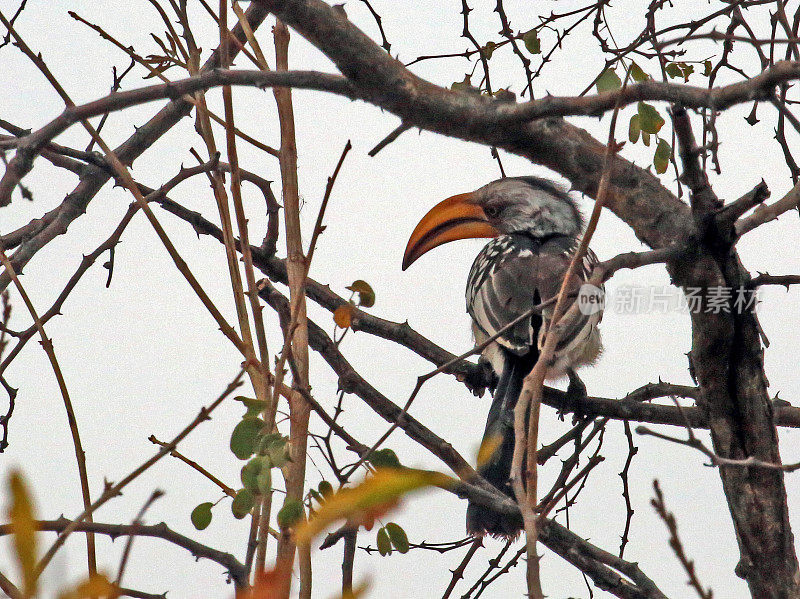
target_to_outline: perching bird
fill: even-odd
[[[421,220],[410,237],[403,260],[403,270],[431,249],[454,240],[485,237],[493,238],[475,258],[467,280],[466,300],[476,344],[481,344],[537,305],[557,295],[584,227],[583,218],[573,199],[553,182],[535,177],[516,177],[497,180],[471,193],[456,195],[436,205]],[[553,308],[552,304],[502,333],[482,351],[482,359],[488,362],[499,377],[489,412],[483,440],[497,448],[479,468],[480,474],[497,488],[513,497],[509,478],[514,446],[514,409],[525,377],[536,363]],[[570,380],[569,392],[585,397],[585,389],[573,369],[594,362],[602,348],[598,326],[602,311],[583,310],[571,326],[563,331],[546,379],[557,379],[567,375]],[[467,513],[467,531],[475,535],[514,536],[522,529],[522,519],[501,515],[479,504],[470,504]],[[587,279],[597,259],[591,249],[567,288],[570,294],[576,294]]]

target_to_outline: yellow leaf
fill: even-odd
[[[345,329],[351,327],[351,322],[353,310],[353,305],[348,303],[338,307],[333,314],[333,318],[336,325],[341,328]]]
[[[23,579],[25,596],[32,596],[36,595],[37,577],[36,567],[37,561],[36,525],[31,498],[22,476],[19,471],[15,471],[10,474],[9,483],[11,495],[11,503],[8,514],[11,525],[15,553]]]
[[[78,585],[72,590],[60,595],[58,599],[86,599],[94,597],[114,597],[118,596],[117,588],[110,583],[106,577],[100,574],[95,574],[90,577]]]
[[[296,542],[300,544],[307,543],[330,524],[341,519],[374,515],[374,510],[396,502],[402,496],[412,491],[431,486],[445,486],[455,483],[453,479],[443,474],[436,472],[402,468],[404,469],[379,469],[358,486],[339,490],[322,504],[313,518],[298,526],[296,533]]]
[[[499,448],[503,440],[503,436],[499,434],[494,434],[483,439],[480,446],[477,457],[477,467],[479,468],[488,462]]]
[[[340,595],[337,595],[337,599],[357,599],[364,595],[369,586],[369,582],[362,582],[355,588]]]

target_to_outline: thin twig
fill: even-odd
[[[456,568],[452,570],[452,577],[441,599],[448,599],[460,579],[461,580],[464,576],[464,572],[467,566],[479,548],[483,547],[483,539],[479,537],[472,542],[469,549],[462,560]]]
[[[196,462],[188,458],[173,448],[170,452],[170,456],[177,458],[195,470],[208,479],[222,490],[228,497],[236,497],[236,491],[232,488],[224,483],[218,478]],[[167,447],[167,443],[159,440],[153,435],[149,435],[148,440],[161,447]]]
[[[619,553],[621,559],[624,555],[624,551],[629,539],[628,538],[634,512],[631,502],[628,476],[630,467],[634,457],[638,453],[638,449],[634,444],[629,420],[624,420],[623,423],[628,446],[628,454],[622,470],[619,474],[621,478],[623,487],[622,495],[625,502],[626,512],[626,517],[624,529],[621,538]]]
[[[219,397],[207,407],[202,408],[193,421],[188,425],[165,446],[160,449],[155,455],[147,460],[116,484],[109,485],[96,501],[64,527],[57,539],[44,555],[37,565],[37,571],[40,575],[50,562],[57,551],[64,543],[70,534],[78,529],[91,514],[111,499],[119,495],[122,489],[139,476],[172,450],[201,423],[210,419],[210,415],[234,390],[240,386],[244,370],[240,371]]]
[[[196,557],[209,559],[221,565],[227,569],[237,586],[241,587],[246,585],[248,579],[243,574],[244,566],[232,555],[202,544],[171,529],[164,523],[149,525],[140,524],[137,528],[130,524],[114,524],[94,522],[82,522],[78,523],[63,517],[56,520],[47,520],[37,521],[37,530],[55,532],[60,534],[60,539],[69,530],[83,532],[90,532],[109,536],[112,540],[122,536],[134,535],[144,537],[159,538],[187,550]],[[12,534],[12,525],[0,525],[0,536]]]
[[[675,553],[684,569],[689,577],[689,584],[696,592],[701,599],[712,599],[712,593],[711,589],[705,590],[697,577],[695,570],[694,562],[687,557],[684,550],[678,534],[677,525],[674,515],[667,510],[664,500],[664,497],[657,479],[652,482],[655,494],[651,502],[656,511],[667,526],[670,534],[669,544]]]
[[[157,489],[151,495],[142,507],[137,515],[131,524],[131,529],[121,557],[117,576],[114,584],[119,587],[132,549],[133,542],[137,535],[137,530],[141,527],[143,518],[146,512],[154,502],[163,496],[164,492]]]
[[[691,433],[687,439],[683,439],[654,431],[643,425],[638,425],[635,430],[638,434],[652,436],[664,440],[694,448],[698,450],[709,458],[713,466],[728,467],[750,467],[763,468],[773,470],[779,470],[785,472],[793,472],[800,469],[800,462],[785,464],[766,462],[751,456],[744,459],[733,459],[720,456],[707,447],[703,442]],[[687,428],[687,431],[692,432],[692,428]]]
[[[27,293],[21,283],[12,265],[4,251],[0,248],[0,261],[16,287],[34,322],[41,339],[41,344],[53,369],[66,411],[70,431],[72,438],[78,469],[81,492],[84,509],[88,510],[91,505],[91,500],[85,454],[80,437],[77,420],[70,395],[61,368],[57,359],[52,341],[45,332],[42,322]],[[90,577],[97,574],[95,539],[91,533],[86,533],[88,569]],[[87,513],[88,519],[91,522],[91,513]]]

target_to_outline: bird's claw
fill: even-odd
[[[585,415],[584,409],[585,403],[588,398],[587,390],[585,385],[573,370],[568,370],[569,384],[566,393],[566,406],[573,406],[573,425],[583,419]],[[565,409],[559,413],[559,417],[563,420]]]
[[[498,377],[490,363],[481,356],[478,361],[476,368],[472,369],[467,373],[459,376],[458,379],[477,397],[481,397],[487,389],[493,394],[498,382]]]

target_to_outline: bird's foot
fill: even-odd
[[[458,376],[458,380],[464,383],[467,388],[477,397],[481,397],[487,389],[493,393],[498,383],[498,377],[489,361],[480,356],[477,367],[466,374]]]
[[[569,378],[569,384],[566,393],[566,402],[567,406],[573,406],[573,425],[585,417],[585,404],[588,397],[587,390],[585,385],[578,376],[575,371],[570,369],[567,374]],[[560,415],[563,420],[563,413]]]

